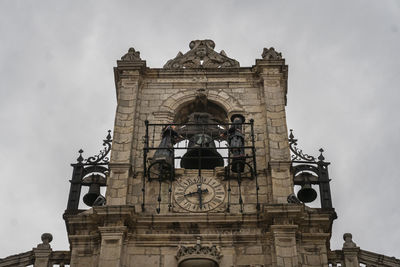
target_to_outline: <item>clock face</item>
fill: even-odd
[[[184,178],[177,181],[174,192],[174,198],[177,204],[182,208],[189,211],[194,212],[206,212],[211,210],[217,207],[222,204],[225,198],[225,190],[223,186],[220,182],[213,178],[205,177],[201,177],[199,178]]]

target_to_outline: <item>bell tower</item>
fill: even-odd
[[[282,55],[273,48],[264,48],[262,55],[252,67],[240,67],[239,62],[231,58],[223,51],[217,52],[213,40],[195,40],[189,43],[189,52],[178,54],[161,68],[149,68],[136,50],[132,48],[118,61],[114,70],[117,100],[117,106],[113,134],[105,139],[105,151],[95,160],[81,156],[75,165],[67,211],[64,215],[71,247],[71,266],[155,266],[181,267],[198,266],[228,267],[235,266],[327,266],[332,223],[336,216],[331,200],[327,165],[322,155],[318,158],[303,154],[297,147],[297,141],[291,132],[289,140],[285,113],[288,70]],[[93,208],[85,211],[78,209],[81,186],[89,186],[89,192],[83,196],[85,203]],[[303,204],[313,201],[318,197],[321,201],[321,208],[310,208]],[[298,195],[293,194],[295,185],[302,186]],[[99,187],[106,187],[105,198],[100,195]],[[109,151],[111,155],[109,161],[106,155]]]
[[[103,149],[96,155],[87,157],[81,149],[73,168],[67,207],[63,215],[70,245],[70,250],[54,251],[50,244],[53,238],[49,232],[41,235],[42,242],[29,251],[0,259],[0,267],[27,266],[43,267],[56,266],[88,267],[289,267],[321,267],[400,266],[399,259],[360,249],[354,241],[351,233],[344,233],[342,250],[330,250],[333,221],[337,218],[332,202],[328,168],[330,163],[326,161],[321,148],[318,156],[306,154],[300,148],[292,130],[287,128],[285,110],[286,104],[288,68],[281,54],[273,48],[264,48],[260,57],[252,67],[240,67],[239,62],[229,57],[223,50],[218,53],[212,40],[195,40],[189,43],[189,52],[178,54],[161,68],[150,68],[133,47],[118,61],[114,71],[117,101],[114,130],[110,130],[103,141]]]

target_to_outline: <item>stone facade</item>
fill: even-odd
[[[288,68],[281,54],[273,48],[264,48],[261,59],[257,59],[253,67],[240,67],[237,61],[228,57],[224,51],[214,52],[215,44],[212,40],[195,40],[190,43],[188,52],[184,54],[180,52],[162,68],[148,68],[138,52],[132,48],[118,62],[114,69],[117,99],[117,106],[107,181],[106,205],[94,207],[88,210],[64,214],[71,251],[68,255],[70,266],[139,267],[210,266],[231,267],[300,266],[326,266],[339,263],[343,266],[359,266],[358,259],[363,252],[347,237],[343,251],[332,252],[329,245],[335,213],[333,208],[310,208],[302,203],[288,203],[288,196],[293,194],[294,182],[285,112],[287,88]],[[211,206],[207,211],[184,207],[177,202],[176,194],[180,183],[184,184],[200,176],[196,170],[174,168],[174,179],[170,181],[149,181],[145,174],[149,160],[144,152],[147,146],[143,136],[149,136],[147,124],[160,124],[181,123],[182,117],[197,99],[204,99],[216,109],[221,122],[228,122],[232,114],[241,114],[252,123],[253,131],[243,135],[253,137],[254,144],[247,138],[245,145],[254,147],[256,179],[244,179],[239,182],[226,180],[226,168],[218,167],[202,171],[201,175],[212,184],[222,185],[224,195],[217,207]],[[152,134],[152,142],[158,144],[161,140],[160,131]],[[400,266],[399,262],[394,259],[381,266]],[[34,266],[47,266],[45,260]]]
[[[177,57],[169,61],[163,69],[146,68],[146,63],[137,56],[129,56],[133,49],[118,62],[115,72],[118,103],[116,115],[107,192],[107,206],[94,208],[86,213],[66,218],[70,233],[77,240],[71,240],[72,250],[71,264],[87,264],[108,266],[178,266],[177,254],[179,246],[194,246],[198,241],[207,246],[217,246],[221,256],[216,263],[222,266],[299,266],[299,257],[305,258],[303,266],[315,266],[327,264],[327,250],[334,211],[313,210],[301,205],[287,204],[287,196],[294,192],[290,169],[291,165],[285,113],[288,68],[282,56],[272,48],[264,50],[263,59],[258,59],[253,67],[240,67],[236,61],[227,57],[224,52],[216,53],[211,40],[198,40],[191,43],[191,50],[185,54],[179,53]],[[258,200],[262,206],[259,212],[256,208],[256,188],[254,180],[244,180],[242,184],[243,212],[240,212],[238,187],[233,184],[231,188],[230,213],[221,208],[205,213],[184,212],[175,202],[168,210],[168,183],[161,184],[162,200],[160,204],[160,213],[156,214],[158,183],[145,183],[145,211],[141,207],[143,200],[143,138],[146,130],[145,121],[152,123],[171,123],[176,121],[176,115],[185,104],[194,100],[198,95],[204,95],[207,100],[220,106],[229,118],[232,114],[239,113],[254,120],[254,129],[258,178]],[[213,177],[226,187],[226,183],[219,174],[223,171],[218,169],[203,171],[204,176]],[[197,176],[196,172],[176,168],[176,178],[186,179]],[[80,240],[74,225],[81,225],[83,217],[88,226]],[[155,143],[161,141],[156,134]],[[91,235],[91,243],[85,240]],[[297,240],[300,232],[303,239]]]

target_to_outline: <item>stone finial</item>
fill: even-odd
[[[121,58],[122,61],[141,61],[140,54],[140,52],[139,51],[135,51],[135,49],[131,47],[130,49],[129,47],[128,53],[127,53],[123,56]]]
[[[50,243],[53,239],[53,238],[52,234],[48,233],[43,233],[41,236],[42,243],[37,245],[37,248],[46,249],[50,249],[51,247],[50,248]]]
[[[273,47],[269,48],[265,48],[263,49],[262,58],[265,60],[278,60],[282,59],[282,55],[281,53],[276,51]]]
[[[175,58],[168,61],[164,66],[165,69],[197,68],[236,68],[240,66],[238,61],[233,59],[229,58],[223,50],[219,53],[214,51],[215,45],[214,41],[206,39],[207,40],[195,40],[190,42],[189,47],[191,50],[184,54],[179,52]]]
[[[352,234],[350,233],[345,233],[343,236],[344,241],[345,241],[343,245],[343,248],[355,248],[357,247],[356,243],[353,242],[352,238]]]

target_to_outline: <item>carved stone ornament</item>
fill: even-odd
[[[278,60],[282,59],[282,54],[278,52],[272,47],[270,48],[265,48],[263,49],[262,58],[266,60]]]
[[[200,244],[200,240],[198,240],[196,245],[187,247],[188,246],[180,246],[178,250],[176,258],[177,258],[179,267],[194,266],[208,266],[213,267],[213,266],[217,267],[222,257],[220,250],[217,246],[213,245],[214,246],[204,246]]]
[[[238,61],[227,57],[226,53],[222,50],[218,54],[214,49],[215,45],[214,41],[210,40],[195,40],[190,42],[189,46],[191,50],[184,54],[183,55],[180,51],[175,58],[168,61],[164,66],[165,69],[197,68],[235,68],[240,66]]]
[[[357,247],[356,243],[353,242],[352,238],[352,234],[350,233],[345,233],[343,236],[344,241],[345,241],[343,245],[343,248],[355,248]]]
[[[122,61],[141,61],[140,54],[140,52],[139,51],[135,51],[135,49],[131,47],[130,49],[129,47],[128,53],[127,53],[123,56],[121,58]]]
[[[49,233],[43,233],[41,237],[42,243],[37,245],[37,248],[42,249],[49,249],[51,248],[50,243],[53,239],[53,236]]]

